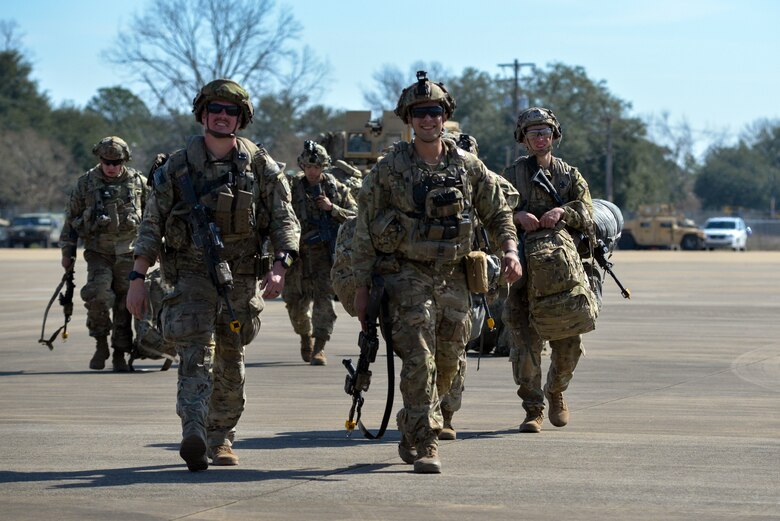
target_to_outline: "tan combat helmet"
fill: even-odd
[[[331,164],[331,160],[325,148],[321,145],[311,140],[305,141],[303,151],[297,160],[298,165],[302,170],[305,165],[316,165],[326,169]]]
[[[432,101],[438,102],[444,110],[447,120],[451,117],[456,107],[456,103],[453,97],[450,95],[441,82],[437,83],[428,80],[426,71],[417,71],[417,82],[404,89],[400,97],[394,112],[405,124],[410,124],[409,110],[415,105]]]
[[[238,129],[243,129],[252,122],[254,110],[249,94],[243,87],[236,82],[228,79],[217,79],[203,86],[198,94],[193,101],[193,107],[192,111],[197,122],[201,123],[202,111],[208,103],[219,99],[233,103],[237,105],[241,108],[241,118]]]
[[[102,139],[92,147],[92,153],[97,157],[108,160],[122,160],[124,163],[130,161],[131,155],[129,147],[125,141],[116,136],[109,136]]]
[[[561,139],[562,135],[561,127],[557,119],[551,110],[539,107],[531,107],[523,111],[519,114],[514,133],[515,140],[520,143],[524,143],[525,131],[530,126],[543,124],[550,126],[553,130],[553,140]]]

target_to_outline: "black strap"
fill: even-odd
[[[59,328],[47,339],[45,337],[45,328],[48,314],[53,303],[60,291],[72,275],[73,273],[72,269],[65,272],[61,280],[56,288],[45,309],[41,331],[41,338],[39,339],[39,343],[47,346],[50,350],[54,350],[53,342],[57,337],[61,331],[65,331],[63,338],[64,340],[67,336],[67,326],[71,317],[66,314],[64,324]]]
[[[388,376],[388,383],[386,403],[382,420],[378,431],[374,435],[365,427],[360,418],[360,409],[362,406],[362,401],[358,406],[358,427],[365,437],[369,439],[380,439],[384,434],[388,425],[393,406],[394,398],[394,355],[391,331],[392,329],[391,325],[387,293],[384,293],[381,303],[381,309],[380,330],[385,340]]]

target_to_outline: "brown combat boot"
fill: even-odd
[[[231,446],[225,445],[220,445],[209,448],[209,456],[212,460],[212,464],[216,466],[231,466],[238,465],[239,458],[232,450]]]
[[[524,433],[537,433],[541,432],[544,415],[540,409],[539,411],[531,411],[527,412],[526,417],[519,427],[519,432]]]
[[[124,357],[124,352],[116,349],[114,349],[112,357],[112,364],[113,372],[129,372],[129,367]]]
[[[315,338],[315,342],[313,348],[313,352],[311,358],[310,364],[317,366],[323,366],[327,365],[327,361],[326,357],[324,353],[324,347],[327,340],[320,338]]]
[[[453,412],[442,409],[442,413],[444,420],[444,425],[443,429],[439,432],[438,439],[441,440],[454,440],[457,438],[457,434],[455,430],[452,425]]]
[[[107,339],[106,337],[98,337],[96,340],[96,350],[89,363],[89,368],[95,370],[101,370],[105,368],[105,361],[109,358],[110,354]]]
[[[311,361],[311,357],[313,349],[313,338],[308,335],[301,335],[300,347],[301,357],[304,362],[308,363]]]
[[[407,464],[413,464],[417,458],[417,452],[413,443],[409,439],[406,435],[402,434],[401,436],[401,440],[398,445],[398,450],[400,458]]]
[[[424,442],[418,444],[417,458],[414,462],[414,473],[441,473],[441,464],[438,453],[438,437],[434,434],[426,438]]]
[[[549,407],[549,419],[552,424],[557,427],[562,427],[568,424],[569,416],[569,412],[568,407],[561,392],[555,393],[549,393],[545,390],[545,395],[548,401]]]

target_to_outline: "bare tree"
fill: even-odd
[[[276,9],[275,0],[153,0],[146,11],[134,17],[129,30],[119,32],[115,45],[103,53],[106,59],[132,73],[134,79],[146,86],[155,102],[169,113],[174,114],[189,108],[192,99],[201,86],[215,78],[230,78],[242,84],[255,97],[279,91],[297,98],[303,88],[318,88],[327,71],[326,65],[321,64],[307,48],[299,52],[291,46],[301,33],[301,27],[287,7]]]
[[[75,173],[79,172],[69,151],[60,143],[31,129],[23,129],[14,131],[0,131],[0,156],[3,160],[0,164],[0,177],[3,181],[0,191],[0,207],[17,211],[61,211],[66,202],[69,187],[76,179]]]
[[[14,20],[8,20],[4,19],[0,21],[0,51],[11,51],[13,50],[22,51],[22,40],[23,34],[19,32],[19,24]]]
[[[402,72],[396,65],[383,65],[381,69],[371,76],[377,85],[373,91],[367,91],[363,93],[365,101],[373,112],[380,113],[384,110],[394,109],[403,89],[412,84],[416,79],[416,72],[422,70],[427,71],[429,79],[435,82],[442,82],[447,83],[450,76],[439,62],[426,63],[419,61],[412,64],[407,73]]]
[[[666,148],[670,159],[687,172],[690,172],[696,162],[694,149],[695,145],[694,132],[687,120],[683,118],[677,123],[673,123],[668,112],[664,111],[660,115],[648,117],[647,123],[651,138],[658,144]]]

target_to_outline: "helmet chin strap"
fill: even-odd
[[[212,128],[207,127],[206,130],[207,133],[217,138],[224,139],[231,138],[231,139],[236,137],[236,133],[227,133],[229,134],[219,132],[211,129]]]

